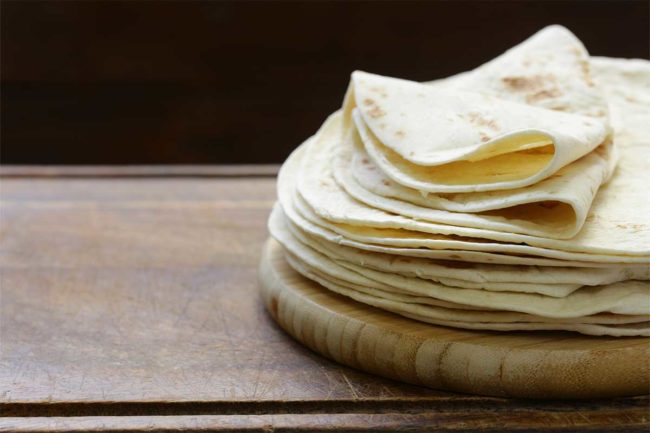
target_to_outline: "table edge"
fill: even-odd
[[[4,178],[25,177],[165,177],[275,177],[280,169],[280,164],[230,164],[228,165],[0,165],[0,177]]]

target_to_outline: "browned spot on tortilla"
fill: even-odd
[[[552,88],[545,90],[541,90],[534,93],[526,96],[526,102],[531,103],[535,103],[540,101],[546,99],[557,97],[561,95],[560,89],[556,88]]]
[[[551,107],[547,107],[555,111],[567,111],[571,108],[567,106],[562,104],[555,104]]]
[[[399,138],[404,138],[405,136],[405,132],[401,130],[397,130],[395,133],[395,136]]]
[[[645,226],[641,224],[617,224],[618,229],[619,228],[626,229],[632,229],[636,231],[641,230],[645,228]]]
[[[540,206],[548,209],[552,209],[558,206],[559,204],[559,202],[555,201],[544,201],[539,203]]]
[[[379,107],[375,105],[372,109],[368,111],[368,113],[371,117],[376,118],[378,118],[384,116],[386,113]]]
[[[535,92],[543,90],[556,82],[556,77],[551,74],[543,74],[545,75],[522,76],[516,76],[504,77],[501,79],[504,84],[505,85],[513,90],[523,92]]]
[[[500,129],[498,125],[495,120],[484,117],[482,114],[475,112],[471,112],[467,114],[470,122],[476,125],[480,126],[484,126],[496,131]]]
[[[386,186],[390,186],[390,182],[387,180],[386,179],[382,179],[382,184],[384,184]]]
[[[595,86],[591,78],[590,74],[590,70],[588,61],[584,59],[580,59],[579,61],[583,78],[587,85],[591,87],[591,86]]]
[[[482,142],[486,142],[490,140],[490,137],[486,134],[482,132],[480,132],[480,138]]]
[[[457,259],[461,259],[461,257],[459,255],[453,254],[449,256],[451,257],[449,258]]]
[[[632,96],[628,96],[630,95],[626,96],[625,95],[625,99],[629,102],[637,102],[637,99]]]
[[[366,105],[370,106],[375,104],[375,101],[369,98],[365,98],[367,99],[364,99],[363,103]]]
[[[361,160],[362,164],[367,165],[369,162],[370,161],[366,158],[364,158]]]

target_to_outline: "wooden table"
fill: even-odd
[[[0,430],[37,431],[164,431],[168,430],[267,431],[358,431],[432,430],[539,431],[648,431],[650,399],[643,397],[602,401],[563,402],[520,401],[450,394],[392,382],[339,366],[303,348],[278,329],[264,309],[258,294],[257,267],[262,245],[267,235],[265,223],[275,196],[275,167],[191,167],[73,168],[3,167],[1,180],[0,235],[1,298],[0,339]]]

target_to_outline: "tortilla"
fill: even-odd
[[[304,158],[297,163],[302,163],[296,184],[301,196],[294,203],[303,216],[316,224],[359,242],[399,247],[442,249],[455,249],[529,255],[568,260],[626,263],[650,263],[650,244],[637,244],[632,237],[616,245],[610,246],[601,241],[597,243],[579,242],[582,232],[574,239],[565,241],[473,228],[439,224],[421,221],[372,208],[353,199],[333,180],[330,159],[331,151],[339,142],[336,126],[340,125],[340,117],[335,115],[328,119],[313,141],[306,146]],[[285,184],[285,176],[280,176],[278,189],[292,189],[293,185]],[[286,170],[296,169],[294,164],[288,164]],[[595,233],[604,236],[611,236],[616,233]],[[524,242],[529,245],[520,245],[513,242]],[[300,156],[292,155],[289,160]],[[623,232],[622,228],[613,228]],[[625,246],[634,245],[634,249]]]
[[[297,175],[304,153],[305,147],[299,147],[290,156],[283,165],[278,176],[278,199],[289,220],[310,234],[324,240],[364,250],[411,257],[423,257],[444,260],[457,260],[480,263],[516,265],[554,266],[569,267],[612,267],[621,265],[614,263],[590,262],[571,260],[561,260],[539,257],[508,254],[501,254],[478,251],[443,249],[435,250],[420,248],[405,248],[382,245],[369,244],[346,238],[332,231],[313,223],[300,214],[295,208]],[[308,139],[305,145],[311,143],[313,139]],[[648,266],[644,264],[640,266]]]
[[[300,273],[332,291],[376,307],[424,322],[463,328],[506,331],[525,330],[567,330],[593,335],[650,336],[650,229],[647,222],[650,201],[644,196],[650,177],[644,166],[650,158],[650,62],[597,58],[593,60],[594,81],[603,88],[611,106],[608,113],[598,87],[591,82],[585,52],[567,42],[573,35],[552,27],[477,70],[426,85],[360,73],[354,75],[342,112],[331,115],[316,135],[305,142],[285,161],[278,179],[278,202],[269,220],[270,233],[284,246],[289,264]],[[421,188],[397,182],[373,154],[373,146],[386,155],[392,152],[410,164],[419,164],[435,176],[449,176],[447,186],[472,186],[467,192],[420,193]],[[550,69],[567,78],[560,92],[534,101],[535,89],[508,89],[505,73],[530,79],[521,65],[539,74]],[[441,126],[449,111],[464,114],[474,130],[464,131],[460,120],[450,119],[451,125]],[[506,132],[476,144],[493,121]],[[466,163],[477,164],[473,175],[453,174]],[[493,173],[500,164],[516,168],[508,174]],[[539,175],[557,162],[556,176]],[[495,185],[505,182],[514,189],[493,191]],[[409,148],[424,136],[427,146]],[[384,143],[382,134],[393,134],[392,143]],[[548,49],[551,40],[557,41],[557,52]],[[404,109],[408,101],[415,102],[411,113]],[[429,158],[434,164],[423,164],[417,158]],[[433,115],[429,126],[420,120]],[[611,141],[610,118],[616,134]],[[494,118],[484,118],[490,106]],[[525,127],[519,131],[510,127],[516,123]],[[583,69],[582,76],[576,76],[576,65]],[[614,173],[618,151],[621,162]],[[432,125],[439,136],[426,130]],[[558,55],[545,63],[541,58]],[[473,104],[475,111],[462,111]],[[514,167],[513,160],[524,158]]]
[[[338,183],[354,198],[368,206],[414,218],[419,220],[550,238],[565,239],[575,236],[583,225],[598,188],[609,179],[614,169],[616,157],[612,155],[615,150],[611,142],[603,146],[601,151],[593,152],[565,167],[549,178],[527,187],[510,190],[457,194],[422,194],[416,190],[405,187],[394,182],[379,170],[362,147],[345,140],[336,150],[333,172]]]
[[[632,279],[643,280],[650,280],[650,271],[649,267],[595,268],[590,269],[526,266],[488,265],[454,261],[436,261],[429,259],[393,256],[388,254],[359,250],[312,237],[287,220],[280,208],[273,211],[271,218],[282,220],[273,224],[283,224],[291,234],[302,243],[344,266],[346,262],[359,266],[400,275],[431,280],[452,287],[480,289],[492,291],[510,291],[528,293],[537,293],[554,297],[564,297],[583,286],[603,285]]]
[[[288,253],[287,260],[294,269],[307,278],[311,279],[332,291],[360,302],[427,323],[473,329],[518,331],[541,330],[556,330],[575,331],[589,335],[630,336],[650,336],[650,323],[647,316],[629,316],[601,314],[578,319],[561,321],[516,313],[451,309],[410,302],[402,298],[396,300],[393,294],[370,289],[359,286],[343,284],[316,271],[311,269]],[[383,296],[376,296],[379,292]]]
[[[604,142],[610,130],[607,123],[593,118],[513,103],[487,95],[469,92],[440,90],[424,84],[370,74],[357,71],[352,76],[351,92],[357,104],[352,113],[355,125],[370,157],[387,175],[400,184],[423,191],[434,192],[468,192],[518,188],[533,184],[550,176],[569,163],[585,155]],[[373,89],[382,89],[379,97]]]
[[[471,71],[458,74],[454,76],[428,83],[434,86],[442,85],[447,89],[470,89],[508,100],[558,111],[565,111],[598,118],[608,117],[608,107],[601,86],[594,86],[593,77],[595,73],[593,60],[580,40],[563,26],[551,25],[541,30],[523,42],[488,62]]]
[[[434,85],[424,84],[357,71],[353,73],[343,108],[345,134],[351,134],[356,127],[370,156],[385,174],[401,185],[428,192],[465,192],[510,189],[531,185],[550,176],[564,166],[585,155],[602,143],[610,132],[605,99],[590,77],[588,54],[578,39],[567,30],[558,26],[552,26],[541,31],[524,43],[476,70]]]
[[[277,220],[271,220],[269,227],[273,236],[277,240],[292,254],[299,257],[301,261],[335,278],[354,283],[365,282],[364,286],[376,286],[391,287],[414,295],[428,297],[457,304],[490,309],[525,313],[548,318],[577,318],[605,312],[627,315],[647,315],[650,304],[650,287],[644,282],[633,280],[606,285],[582,288],[563,298],[549,297],[537,294],[509,292],[493,292],[482,290],[453,288],[427,280],[406,277],[352,265],[344,267],[296,240]]]

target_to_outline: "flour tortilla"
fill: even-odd
[[[608,273],[595,278],[613,278],[614,272],[634,272],[649,269],[637,266],[601,269],[571,269],[570,266],[612,266],[604,263],[547,259],[514,254],[498,254],[476,251],[429,250],[418,248],[397,248],[354,241],[308,220],[300,211],[308,213],[310,209],[295,187],[299,183],[298,170],[308,145],[297,150],[281,171],[279,185],[280,206],[276,208],[270,221],[272,231],[293,249],[295,266],[302,267],[313,277],[340,289],[347,290],[350,297],[364,297],[366,303],[421,321],[468,329],[519,330],[564,329],[595,335],[629,336],[634,335],[649,335],[650,287],[648,281],[628,281],[578,289],[562,298],[528,293],[496,292],[480,289],[451,287],[411,275],[400,275],[390,262],[384,270],[381,258],[400,262],[400,256],[429,257],[496,263],[538,264],[563,267],[541,269],[542,273],[550,271],[553,277],[561,275],[570,281],[584,271],[586,280],[593,278],[592,272]],[[597,58],[594,63],[602,82],[608,82],[606,90],[612,104],[612,121],[627,147],[642,155],[648,147],[648,123],[650,107],[650,72],[649,63],[640,61],[624,62]],[[597,216],[605,216],[605,222],[589,228],[589,219],[585,228],[601,232],[602,239],[606,242],[605,230],[609,228],[614,241],[629,242],[630,236],[637,236],[640,243],[648,233],[644,226],[629,226],[627,221],[644,221],[638,209],[634,209],[631,218],[622,220],[623,224],[612,224],[612,216],[625,214],[606,207],[617,201],[609,201]],[[633,204],[632,196],[641,197],[644,190],[637,181],[633,194],[619,191],[611,197],[623,197],[622,205]],[[510,266],[518,270],[525,280],[534,274],[532,266]],[[634,175],[643,177],[642,163],[637,163],[627,175],[629,180]],[[277,221],[284,221],[284,234],[277,235]],[[513,313],[525,315],[520,321],[509,322]],[[468,241],[462,237],[450,236],[445,241]],[[371,256],[372,266],[365,257],[358,263],[353,259],[365,255]],[[496,265],[494,276],[506,270],[505,266]],[[327,253],[332,251],[355,252],[346,256]],[[473,239],[470,244],[500,243]],[[317,242],[306,242],[294,233],[304,233],[304,239]],[[419,259],[434,266],[440,262]],[[498,313],[508,318],[498,322]],[[480,314],[488,314],[489,319],[482,320]],[[311,245],[326,245],[330,250]],[[472,266],[492,266],[467,263]],[[452,320],[460,317],[471,320]],[[620,169],[612,183],[620,176]],[[534,316],[543,318],[539,322]]]
[[[593,117],[607,117],[608,108],[600,86],[594,86],[593,76],[601,71],[594,71],[594,57],[590,58],[587,51],[579,39],[563,26],[551,25],[541,30],[523,42],[474,70],[429,83],[452,90],[467,89],[489,94],[504,99],[559,111],[566,111]]]
[[[330,289],[330,284],[336,286],[330,290],[343,294],[341,288],[356,297],[352,292],[358,292],[369,302],[364,302],[393,312],[408,313],[441,320],[498,323],[511,323],[515,322],[532,323],[571,323],[611,325],[618,325],[649,322],[650,318],[648,315],[620,315],[608,313],[603,313],[577,318],[549,318],[522,313],[484,309],[467,309],[460,305],[450,304],[443,306],[438,304],[430,298],[387,291],[375,288],[373,281],[368,281],[369,286],[350,283],[332,276],[307,264],[286,250],[286,258],[291,267],[303,275]]]
[[[615,128],[617,140],[625,143],[630,147],[648,147],[648,132],[650,132],[650,61],[640,59],[624,59],[600,57],[593,57],[592,66],[594,79],[604,90],[610,105],[610,114],[611,124]]]
[[[303,262],[335,278],[354,283],[365,280],[365,286],[378,285],[389,286],[414,295],[428,297],[457,304],[497,310],[520,312],[544,317],[561,319],[576,318],[606,312],[627,315],[647,315],[650,310],[650,288],[645,282],[633,281],[626,281],[603,286],[584,287],[563,298],[554,298],[537,294],[506,292],[491,292],[483,290],[453,288],[427,280],[416,278],[410,278],[351,265],[345,267],[338,265],[332,260],[303,244],[293,237],[285,227],[275,224],[277,220],[273,220],[269,227],[274,238]]]
[[[374,260],[372,256],[367,260],[362,254],[362,260],[358,261],[358,256],[351,254],[345,255],[339,254],[340,249],[345,247],[328,245],[328,242],[320,242],[310,237],[289,221],[285,221],[287,228],[296,239],[332,260],[345,267],[349,264],[365,267],[379,271],[388,272],[409,277],[415,277],[430,280],[451,287],[477,289],[492,291],[506,291],[528,293],[537,293],[554,297],[564,297],[583,286],[582,284],[542,283],[511,282],[475,281],[463,280],[453,273],[454,267],[441,265],[443,276],[427,274],[422,268],[412,265],[410,258],[395,259],[386,261]],[[509,276],[514,279],[523,271],[518,270]],[[424,266],[431,265],[425,261]]]
[[[351,92],[357,104],[352,113],[354,123],[371,158],[387,175],[400,184],[423,191],[434,192],[466,192],[510,189],[531,185],[552,175],[566,165],[588,153],[604,142],[609,132],[609,127],[606,122],[583,116],[549,110],[513,103],[490,96],[471,92],[447,92],[424,84],[370,74],[357,71],[352,76]],[[378,96],[370,89],[382,89]]]
[[[271,218],[277,220],[271,224],[284,226],[297,240],[342,265],[348,263],[376,270],[405,276],[431,280],[452,287],[528,293],[536,293],[553,297],[564,297],[583,286],[603,285],[632,279],[641,280],[650,280],[650,270],[646,267],[610,268],[589,268],[591,269],[526,266],[486,265],[465,262],[437,261],[427,259],[397,256],[360,250],[311,237],[287,219],[279,207],[273,211]]]
[[[418,191],[398,184],[385,175],[372,161],[363,147],[348,139],[337,146],[333,170],[337,182],[354,198],[372,207],[414,218],[419,220],[550,238],[565,239],[575,236],[584,224],[589,209],[598,189],[612,174],[616,157],[611,154],[616,150],[611,142],[601,145],[602,152],[592,152],[560,170],[553,176],[528,187],[511,190],[456,194],[422,194]]]
[[[508,315],[517,313],[493,313],[496,317],[486,317],[490,312],[474,312],[462,310],[449,310],[442,307],[434,307],[413,303],[408,303],[403,300],[394,300],[392,294],[386,298],[365,293],[366,289],[360,287],[352,288],[348,285],[339,284],[317,272],[309,270],[294,259],[288,257],[288,261],[294,269],[304,276],[318,283],[331,291],[350,298],[356,301],[422,322],[458,328],[498,331],[573,331],[588,335],[620,337],[650,336],[650,321],[634,318],[639,322],[603,324],[591,323],[588,319],[585,324],[578,319],[562,321],[548,321],[550,319],[527,315],[517,318]],[[628,316],[613,316],[609,317],[628,317]],[[497,321],[502,319],[511,321]]]
[[[541,317],[523,313],[482,309],[478,310],[465,309],[460,306],[441,306],[430,302],[431,298],[401,294],[373,288],[374,281],[368,281],[369,286],[349,283],[311,266],[304,262],[287,250],[286,257],[291,267],[303,275],[329,288],[331,283],[336,287],[331,289],[339,294],[344,290],[356,297],[352,292],[356,292],[371,302],[364,302],[391,311],[409,313],[441,320],[498,323],[526,322],[531,323],[572,323],[616,325],[649,322],[650,315],[622,315],[603,313],[577,318],[564,318],[560,319]]]
[[[577,319],[556,320],[518,313],[459,310],[408,302],[404,299],[396,299],[395,295],[360,286],[344,284],[306,266],[289,253],[286,259],[297,272],[334,292],[360,302],[420,321],[440,325],[462,328],[504,331],[557,330],[574,331],[589,335],[630,336],[650,336],[650,323],[647,316],[627,316],[603,314]]]
[[[599,225],[588,221],[577,236],[570,240],[559,240],[474,228],[440,224],[417,220],[370,207],[351,198],[332,178],[331,152],[340,142],[339,128],[341,118],[335,113],[325,123],[312,142],[307,145],[297,183],[300,195],[312,209],[300,212],[313,222],[347,237],[361,242],[401,247],[446,248],[479,251],[503,252],[569,260],[623,263],[650,263],[650,243],[641,243],[636,229],[612,220],[609,232],[601,231]],[[638,180],[643,171],[639,169],[627,185],[620,185],[620,174],[608,185],[609,189],[617,182],[618,203],[611,197],[612,203],[597,210],[592,209],[591,218],[613,215],[619,215],[624,218],[626,213],[635,213],[634,209],[623,213],[617,206],[621,196],[627,195],[635,198],[644,191]],[[613,244],[608,240],[618,236],[620,242]],[[280,181],[279,188],[293,188]],[[646,230],[646,236],[650,241],[650,231]],[[454,236],[460,236],[466,239],[456,240]],[[602,201],[603,197],[599,196],[595,202]],[[639,162],[630,162],[638,166]],[[513,243],[527,243],[520,245]]]
[[[444,249],[436,250],[421,248],[404,248],[381,245],[369,244],[346,238],[335,232],[313,223],[299,213],[295,206],[296,194],[295,187],[297,183],[297,176],[306,147],[301,146],[293,152],[283,165],[278,176],[278,198],[283,210],[290,221],[311,235],[330,242],[355,248],[366,251],[378,252],[400,256],[418,257],[442,260],[462,261],[491,264],[544,266],[567,267],[617,267],[621,265],[615,263],[589,262],[573,260],[562,260],[539,257],[508,254],[501,254],[479,251],[457,250]],[[307,140],[306,145],[312,142],[314,138]],[[648,266],[644,264],[636,266]]]
[[[601,92],[590,79],[588,54],[578,39],[567,30],[558,26],[550,26],[498,58],[474,71],[434,85],[423,84],[361,72],[354,72],[344,103],[344,130],[348,133],[356,127],[360,132],[369,155],[380,168],[397,183],[426,192],[467,192],[517,188],[533,184],[550,176],[562,167],[588,153],[602,143],[609,132],[606,104]]]
[[[570,252],[531,246],[492,241],[480,238],[471,238],[454,235],[443,235],[422,231],[422,225],[417,226],[418,231],[404,230],[390,224],[398,218],[390,218],[382,223],[373,221],[366,225],[335,222],[325,219],[313,212],[315,211],[298,195],[293,202],[296,209],[303,217],[313,223],[348,239],[363,243],[405,248],[425,248],[435,250],[460,250],[520,255],[525,255],[563,260],[571,260],[592,261],[621,264],[646,264],[650,262],[649,257],[619,256]],[[415,222],[409,221],[407,227]]]
[[[392,212],[402,204],[394,201],[407,202],[401,214],[428,221],[441,222],[438,212],[430,212],[428,208],[458,212],[484,212],[489,216],[503,218],[513,232],[552,238],[565,239],[574,236],[581,228],[599,186],[610,177],[616,162],[616,148],[609,143],[610,149],[594,152],[565,167],[549,178],[524,188],[460,194],[432,194],[405,187],[393,181],[374,164],[363,147],[355,146],[349,172],[353,175],[337,178],[349,193],[362,202]],[[593,117],[607,117],[607,106],[601,91],[605,83],[595,87],[590,76],[590,59],[581,42],[566,28],[556,25],[547,27],[519,45],[473,71],[428,83],[440,89],[455,90],[462,89],[485,93],[507,100],[539,106],[548,109],[582,114]],[[547,79],[558,72],[561,80]],[[594,74],[599,75],[602,70],[597,64]],[[486,225],[481,228],[501,230]],[[592,61],[603,63],[600,57]],[[380,197],[395,199],[386,201]]]

